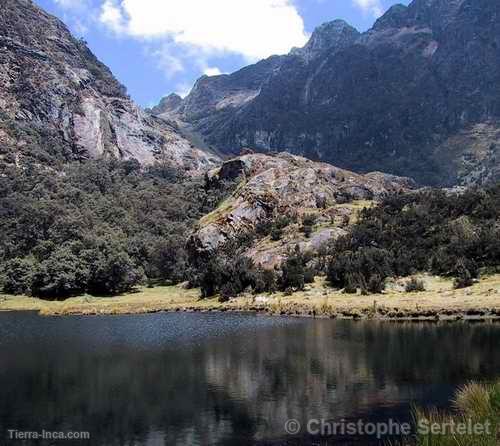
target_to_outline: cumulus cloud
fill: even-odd
[[[118,34],[126,33],[126,27],[125,20],[119,7],[115,4],[114,0],[106,0],[102,5],[99,19],[101,23],[102,23],[114,32]]]
[[[204,70],[204,74],[208,76],[214,76],[221,75],[222,73],[222,71],[217,67],[208,67]]]
[[[139,38],[152,39],[171,38],[174,43],[197,47],[205,53],[227,52],[241,55],[250,60],[256,60],[275,54],[285,54],[294,46],[304,46],[308,37],[304,29],[304,22],[291,0],[113,0],[105,0],[101,7],[100,21],[116,33],[125,34]]]
[[[380,17],[383,13],[383,7],[380,0],[353,0],[354,4],[363,10],[365,13],[373,15],[376,18]]]

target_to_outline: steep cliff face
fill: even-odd
[[[120,158],[134,158],[143,163],[151,163],[156,157],[176,167],[197,170],[212,167],[215,158],[196,149],[178,133],[175,125],[146,113],[131,101],[122,85],[115,79],[110,71],[93,55],[84,42],[74,39],[62,22],[42,10],[29,0],[2,0],[0,15],[0,157],[6,162],[20,162],[24,157],[47,163],[101,156],[114,156]]]
[[[257,264],[265,268],[272,268],[280,264],[298,244],[303,252],[316,252],[330,240],[346,233],[345,228],[362,207],[387,195],[405,192],[413,188],[414,184],[411,180],[380,173],[360,175],[323,163],[319,163],[286,153],[276,155],[252,154],[241,156],[226,162],[208,174],[208,187],[218,188],[223,181],[237,182],[237,189],[215,211],[201,219],[198,230],[194,233],[189,242],[190,250],[197,258],[209,255],[232,240],[257,233],[256,239],[245,254]],[[259,226],[269,224],[285,217],[290,221],[279,240],[273,240],[272,236],[259,234]],[[306,235],[300,228],[306,215],[315,220],[310,234]]]
[[[240,147],[250,147],[262,151],[288,151],[361,172],[378,170],[412,177],[424,184],[444,185],[465,184],[485,184],[500,177],[500,3],[496,0],[414,0],[411,6],[395,5],[366,33],[360,34],[342,22],[334,22],[319,28],[304,49],[293,49],[290,55],[271,59],[228,76],[202,78],[177,110],[177,119],[189,122],[209,144],[228,153],[235,153]],[[257,72],[259,81],[249,88],[244,85]]]

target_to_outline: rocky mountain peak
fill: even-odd
[[[178,95],[174,93],[162,98],[159,104],[151,109],[151,112],[155,115],[159,115],[167,113],[175,113],[183,103],[183,99]]]
[[[381,17],[377,21],[373,28],[375,30],[379,30],[389,28],[427,27],[436,32],[442,31],[457,13],[460,7],[466,0],[414,0],[408,7],[401,4],[394,5]]]
[[[404,26],[408,19],[408,9],[406,5],[400,4],[396,4],[389,8],[384,15],[381,16],[376,22],[373,28],[374,30],[378,30],[388,28],[400,28]]]
[[[182,136],[174,125],[151,115],[140,108],[126,95],[126,90],[115,78],[109,69],[95,57],[83,40],[76,39],[59,19],[47,13],[29,0],[1,0],[0,25],[0,162],[11,163],[26,160],[53,165],[61,162],[91,158],[112,157],[121,159],[134,158],[143,163],[151,163],[158,159],[182,169],[197,171],[214,166],[214,157],[198,150]],[[171,98],[166,102],[171,105],[175,98]]]
[[[293,48],[290,54],[299,56],[309,61],[315,58],[326,50],[331,50],[335,51],[343,48],[353,43],[361,34],[353,27],[343,20],[333,20],[335,21],[328,22],[316,28],[307,44],[302,48]]]

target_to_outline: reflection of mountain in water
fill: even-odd
[[[445,404],[454,386],[474,378],[492,378],[500,374],[500,358],[496,353],[500,325],[475,325],[388,324],[323,321],[293,321],[232,315],[160,315],[143,317],[140,323],[133,317],[47,320],[30,315],[1,315],[0,329],[0,429],[90,430],[95,445],[167,444],[192,445],[244,445],[284,438],[284,422],[289,419],[361,417],[372,420],[382,417],[408,417],[408,404],[414,401],[423,404]]]

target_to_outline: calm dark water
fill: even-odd
[[[362,419],[366,421],[409,420],[412,404],[446,407],[455,387],[472,379],[491,380],[500,376],[500,324],[402,324],[272,318],[251,315],[165,314],[139,316],[43,318],[31,313],[0,313],[0,445],[24,444],[20,441],[9,441],[6,430],[37,431],[90,431],[90,445],[302,445],[351,444],[342,438],[322,439],[287,435],[284,428],[286,419],[296,419],[305,424],[308,419]],[[353,439],[354,444],[372,444],[373,439]],[[63,444],[31,441],[25,444]]]

